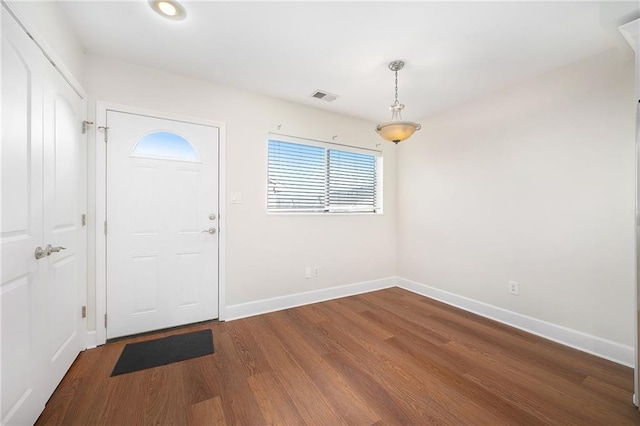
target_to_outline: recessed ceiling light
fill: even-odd
[[[186,11],[181,4],[174,0],[149,0],[149,4],[153,10],[162,16],[168,19],[175,20],[182,20],[186,18]]]

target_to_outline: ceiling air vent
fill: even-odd
[[[327,92],[319,90],[315,90],[310,96],[311,97],[323,100],[329,102],[331,102],[335,100],[340,96],[332,94],[331,94]]]

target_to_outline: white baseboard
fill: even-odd
[[[320,302],[378,290],[395,286],[396,279],[393,277],[383,279],[351,284],[335,287],[261,300],[240,304],[226,306],[226,314],[227,320],[233,320],[286,309]]]
[[[611,341],[592,335],[501,308],[413,281],[397,277],[391,277],[383,279],[358,283],[261,300],[240,304],[226,306],[227,320],[233,320],[334,299],[383,289],[396,286],[407,290],[480,315],[559,343],[633,368],[635,361],[635,352],[633,347]]]
[[[423,284],[398,277],[396,281],[398,287],[445,303],[531,333],[559,343],[633,368],[635,363],[635,352],[633,346],[628,346],[575,330],[484,303]]]
[[[97,347],[97,333],[94,329],[93,331],[87,331],[85,339],[86,347],[86,349],[92,349]]]

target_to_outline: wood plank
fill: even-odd
[[[298,411],[293,401],[281,383],[273,377],[269,371],[253,375],[248,378],[249,385],[253,391],[256,400],[262,411],[264,417],[268,424],[276,425],[289,423],[296,424],[303,424],[304,420]]]
[[[510,419],[501,415],[503,410],[488,410],[479,406],[472,400],[463,396],[459,388],[467,385],[459,372],[453,371],[444,372],[444,369],[425,369],[423,364],[406,357],[406,353],[389,344],[381,344],[365,333],[346,334],[334,323],[322,325],[335,339],[342,342],[351,341],[348,351],[342,351],[353,362],[359,362],[362,369],[370,365],[376,365],[376,370],[364,370],[385,389],[393,390],[392,395],[398,405],[403,407],[406,412],[420,417],[412,419],[412,422],[424,423],[443,422],[449,424],[473,424],[481,417],[486,424],[508,424]],[[422,416],[426,413],[430,415],[426,418]]]
[[[640,424],[640,413],[632,404],[633,370],[395,287],[379,291],[225,323],[213,322],[131,338],[82,352],[48,403],[37,424],[93,425],[194,424],[262,425],[267,424],[347,424],[351,425],[392,424],[526,424]],[[215,354],[138,372],[112,377],[109,376],[125,344],[200,329],[213,329]]]
[[[263,352],[262,352],[257,344],[255,339],[248,330],[246,321],[237,321],[226,323],[226,329],[233,341],[237,351],[240,356],[240,360],[244,366],[248,376],[270,371],[270,367]]]
[[[222,426],[226,426],[223,409],[220,397],[215,397],[210,399],[194,404],[189,407],[187,417],[189,426],[209,426],[213,425]]]
[[[221,401],[226,423],[231,425],[244,424],[264,424],[265,420],[246,379],[247,373],[232,339],[227,332],[223,323],[214,334],[218,336],[219,346],[216,350],[217,373],[220,377]]]
[[[566,370],[566,374],[578,383],[588,375],[591,375],[616,386],[631,390],[633,386],[633,378],[625,374],[629,367],[618,364],[612,363],[607,360],[560,344],[481,316],[465,311],[426,297],[411,298],[412,293],[403,289],[393,288],[393,294],[420,310],[420,305],[427,306],[429,314],[432,318],[453,319],[454,322],[459,322],[464,318],[469,320],[466,324],[473,324],[474,329],[481,330],[487,330],[491,333],[499,333],[491,344],[500,345],[503,341],[508,342],[507,351],[517,355],[518,351],[513,351],[514,346],[528,350],[529,359],[524,362],[547,363],[551,365],[562,365]]]
[[[308,341],[307,336],[298,329],[299,325],[289,320],[287,314],[271,315],[266,320],[270,327],[282,342],[286,349],[309,376],[327,399],[335,411],[339,412],[349,425],[368,425],[373,424],[381,420],[381,416],[377,413],[376,407],[368,403],[360,397],[359,392],[345,380],[342,376],[332,369],[322,357],[323,353],[316,352]]]
[[[326,424],[337,425],[346,423],[339,413],[334,412],[330,403],[325,397],[302,367],[294,359],[274,333],[266,324],[266,318],[274,314],[268,314],[263,316],[250,318],[247,321],[254,336],[260,335],[259,344],[273,370],[277,373],[276,378],[287,392],[297,408],[300,415],[307,424]]]
[[[104,410],[100,415],[101,421],[105,424],[146,424],[145,420],[147,415],[148,393],[152,372],[149,370],[146,370],[109,378],[103,398],[105,403],[103,404]]]
[[[60,387],[60,392],[55,393],[55,399],[53,396],[47,404],[48,414],[47,418],[42,420],[39,424],[48,425],[54,425],[63,424],[67,412],[70,411],[73,401],[78,394],[78,390],[81,386],[82,379],[78,378],[65,378]]]

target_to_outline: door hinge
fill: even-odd
[[[86,318],[87,316],[87,308],[86,306],[82,306],[81,311],[81,318]]]
[[[107,326],[107,315],[105,312],[104,319],[104,325],[106,329]]]
[[[81,224],[82,226],[86,226],[87,224],[87,218],[86,214],[82,214],[81,217]]]
[[[107,235],[107,221],[104,221],[104,235]]]
[[[90,125],[92,125],[95,123],[92,121],[84,120],[82,123],[82,134],[86,134],[88,129],[89,124]]]
[[[104,130],[104,142],[107,143],[108,141],[108,133],[109,127],[105,126],[99,126],[98,129],[100,129]]]

